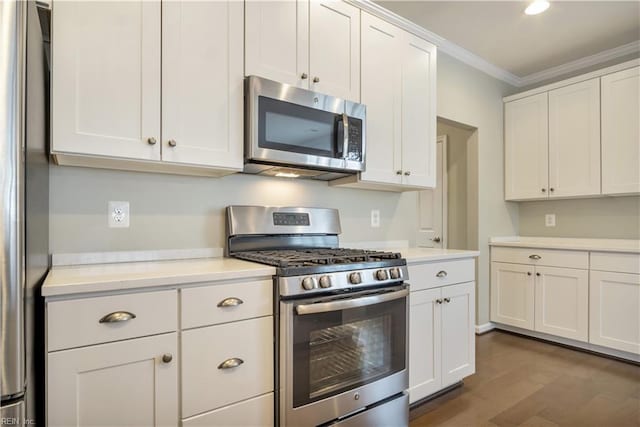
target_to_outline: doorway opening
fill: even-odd
[[[418,196],[419,216],[419,226],[417,245],[423,247],[475,250],[478,246],[478,129],[469,125],[438,117],[437,122],[437,176],[435,189],[421,191]]]

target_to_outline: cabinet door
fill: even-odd
[[[435,46],[413,35],[406,34],[407,38],[404,48],[404,55],[402,63],[402,153],[403,185],[421,188],[434,188],[436,183],[436,100],[435,94],[436,88],[436,50]]]
[[[401,64],[404,32],[396,27],[362,11],[362,68],[361,79],[362,91],[361,95],[362,101],[367,107],[366,136],[366,171],[361,174],[361,180],[375,183],[402,184],[401,119]]]
[[[439,288],[423,291],[411,292],[410,296],[409,349],[409,385],[410,403],[413,403],[434,393],[441,389],[441,323],[440,306],[436,301],[440,299],[441,290]]]
[[[308,54],[309,42],[308,38],[309,28],[309,0],[274,1],[246,0],[245,5],[245,75],[255,75],[280,82],[304,88],[309,88],[309,58]]]
[[[537,199],[548,197],[548,113],[547,92],[506,103],[505,104],[505,200]]]
[[[475,372],[475,281],[461,284],[449,286],[442,288],[441,320],[442,330],[441,340],[442,352],[441,356],[442,364],[442,388],[459,381]]]
[[[358,102],[360,101],[360,9],[341,1],[322,1],[312,0],[310,4],[309,27],[309,52],[310,88],[315,91]]]
[[[559,197],[593,195],[600,194],[600,83],[598,78],[549,91],[549,197]]]
[[[533,266],[505,263],[491,262],[491,320],[496,322],[532,330],[534,329],[534,305],[535,295],[534,286]]]
[[[160,160],[160,139],[160,78],[161,14],[160,3],[143,1],[108,2],[64,1],[53,5],[52,29],[55,42],[52,46],[52,151],[147,160]]]
[[[586,342],[588,338],[588,298],[589,290],[588,271],[568,268],[542,267],[536,267],[535,290],[535,330],[541,332],[572,339]]]
[[[177,338],[175,333],[49,353],[47,363],[47,426],[95,426],[99,425],[120,426],[176,426],[178,422]],[[170,354],[174,359],[164,364],[162,357]]]
[[[590,271],[590,287],[589,342],[595,344],[633,353],[640,354],[640,275],[622,273]]]
[[[163,161],[217,167],[231,172],[242,170],[243,163],[243,3],[232,0],[211,2],[193,1],[171,1],[162,3],[163,41],[162,156]]]
[[[640,67],[636,67],[601,77],[601,88],[602,162],[602,194],[613,194],[640,193],[640,138]]]

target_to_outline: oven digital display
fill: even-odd
[[[310,226],[310,221],[308,213],[292,213],[274,212],[273,217],[274,225],[279,226]]]

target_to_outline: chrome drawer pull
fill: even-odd
[[[224,361],[220,364],[218,365],[218,369],[229,369],[237,367],[244,363],[243,359],[237,358],[231,358]]]
[[[136,315],[130,312],[124,311],[119,311],[117,312],[113,312],[106,315],[99,320],[99,323],[112,323],[125,322],[136,318]]]
[[[244,303],[244,301],[238,298],[234,297],[230,297],[220,301],[217,305],[217,307],[231,307],[238,306]]]
[[[447,277],[447,272],[445,271],[439,271],[436,275],[437,277],[442,278]]]
[[[541,256],[534,254],[532,255],[530,255],[529,258],[535,260],[540,260],[541,258]]]

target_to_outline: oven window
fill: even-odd
[[[276,150],[335,158],[337,149],[336,144],[341,127],[341,115],[327,112],[261,96],[259,100],[259,116],[258,143],[259,147]]]
[[[296,315],[294,319],[293,380],[294,407],[301,406],[377,380],[405,369],[406,311],[406,298],[400,299],[374,305],[324,313]]]

